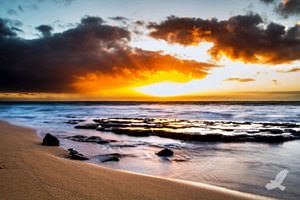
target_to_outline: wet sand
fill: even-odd
[[[123,200],[160,199],[167,200],[186,199],[191,200],[196,199],[200,200],[253,199],[267,199],[267,198],[212,186],[204,184],[163,178],[143,175],[117,170],[107,168],[85,162],[77,161],[73,161],[66,158],[67,153],[64,149],[57,147],[47,147],[41,145],[41,139],[37,137],[35,130],[18,126],[12,125],[6,122],[0,122],[0,199],[12,200],[59,199],[80,199]]]

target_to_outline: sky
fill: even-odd
[[[159,1],[155,0],[26,0],[0,0],[0,100],[167,100],[300,100],[300,0],[173,0]]]

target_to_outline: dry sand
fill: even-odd
[[[120,200],[145,200],[150,199],[175,200],[179,199],[190,200],[196,199],[201,200],[252,199],[266,199],[266,198],[243,193],[204,184],[199,184],[155,177],[141,175],[102,167],[89,163],[78,161],[73,161],[65,158],[66,151],[58,147],[50,147],[42,146],[40,140],[37,136],[35,130],[16,126],[4,122],[0,122],[0,200],[21,200],[68,199],[77,200],[75,199]]]

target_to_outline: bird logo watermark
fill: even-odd
[[[265,185],[266,189],[269,190],[273,190],[277,188],[278,188],[282,191],[283,191],[287,188],[286,187],[282,185],[282,184],[286,178],[289,172],[287,169],[285,169],[281,170],[276,176],[275,179],[270,181],[270,182]]]

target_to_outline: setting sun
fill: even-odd
[[[179,83],[167,81],[163,81],[165,82],[161,82],[143,86],[136,88],[136,91],[140,92],[147,95],[158,97],[171,97],[185,95],[191,93],[187,89],[186,87],[188,83]]]

